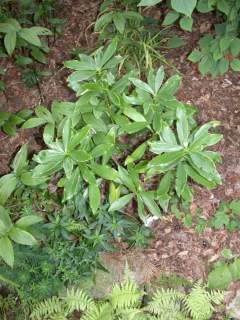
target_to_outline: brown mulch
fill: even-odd
[[[208,190],[195,186],[194,205],[202,209],[204,217],[208,218],[222,200],[240,199],[240,82],[239,73],[229,72],[223,76],[212,79],[208,77],[203,77],[197,72],[197,67],[186,60],[187,53],[196,46],[196,42],[201,34],[209,30],[211,16],[208,20],[205,16],[195,20],[194,33],[180,33],[187,45],[183,48],[170,50],[167,55],[171,62],[175,64],[183,76],[183,82],[178,94],[178,98],[183,101],[195,105],[199,111],[197,118],[200,123],[212,120],[221,120],[221,125],[218,130],[223,134],[224,138],[214,149],[221,153],[223,161],[218,167],[223,179],[223,184],[214,190]],[[26,88],[20,79],[19,70],[9,61],[6,67],[7,71],[5,79],[7,89],[5,95],[0,92],[0,109],[12,112],[17,111],[25,107],[32,108],[39,104],[50,106],[53,100],[75,100],[75,94],[66,87],[66,70],[63,69],[62,62],[70,58],[70,51],[76,47],[92,48],[96,43],[96,35],[91,34],[91,24],[97,18],[100,0],[91,1],[83,0],[66,0],[63,7],[59,7],[57,11],[58,18],[66,18],[64,32],[56,40],[51,49],[48,68],[53,71],[53,76],[40,81],[39,88]],[[173,272],[191,279],[196,279],[206,276],[210,264],[218,259],[221,249],[228,247],[236,254],[240,254],[240,232],[229,233],[224,230],[214,231],[208,229],[199,235],[192,230],[180,227],[170,215],[169,218],[156,222],[153,228],[155,237],[149,249],[144,251],[144,256],[157,270],[165,272]],[[41,148],[37,138],[37,130],[20,130],[15,137],[8,137],[0,132],[0,175],[10,171],[9,164],[18,147],[28,141],[32,151]],[[122,260],[123,253],[114,256]]]

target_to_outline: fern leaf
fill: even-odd
[[[178,313],[180,310],[180,304],[182,298],[183,300],[184,296],[185,295],[172,289],[158,289],[153,296],[152,301],[150,301],[148,305],[145,309],[149,311],[151,313],[158,316],[165,315],[169,314],[171,319],[171,315],[176,312]],[[164,318],[167,319],[169,318]]]
[[[105,303],[101,304],[97,304],[99,305],[93,304],[87,309],[85,313],[81,318],[81,320],[113,320],[113,313],[112,306],[108,303]]]
[[[121,309],[132,308],[136,307],[139,303],[144,293],[140,291],[135,283],[130,280],[127,280],[121,284],[117,284],[114,286],[110,295],[110,301],[114,309]]]
[[[206,287],[202,286],[200,282],[197,282],[193,287],[192,291],[189,295],[185,297],[184,302],[185,307],[187,312],[191,315],[194,320],[206,320],[211,318],[214,309],[211,303],[208,293],[205,288]]]
[[[92,305],[94,304],[93,300],[86,294],[80,289],[70,288],[72,289],[67,289],[67,292],[65,297],[63,298],[65,302],[70,313],[76,310],[77,311],[84,311]]]
[[[52,298],[46,300],[36,305],[32,311],[30,318],[34,320],[41,320],[46,318],[57,314],[63,312],[64,307],[60,298],[56,297],[52,297]]]
[[[219,290],[211,290],[213,291],[209,292],[208,293],[209,300],[218,305],[222,303],[224,299],[224,292]]]

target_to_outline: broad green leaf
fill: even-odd
[[[88,161],[92,158],[90,154],[83,150],[74,150],[70,152],[70,157],[74,160],[80,162],[84,162]]]
[[[177,145],[177,141],[175,135],[173,131],[170,127],[166,126],[165,126],[161,132],[161,136],[163,140],[167,143],[171,145]]]
[[[67,178],[70,178],[71,175],[73,170],[74,164],[73,158],[72,160],[69,156],[65,158],[64,157],[63,163],[63,167],[65,174]]]
[[[118,180],[118,172],[114,169],[106,165],[94,164],[93,164],[90,166],[93,172],[102,178],[108,180],[114,181]]]
[[[128,123],[125,125],[121,124],[121,127],[126,133],[131,134],[138,132],[142,130],[148,126],[148,124],[145,120],[145,122],[138,122]]]
[[[163,0],[141,0],[138,5],[139,6],[152,6],[157,4],[161,2]]]
[[[135,161],[140,160],[144,154],[146,150],[147,147],[147,143],[145,142],[140,145],[127,157],[125,161],[125,165],[127,165],[134,162]]]
[[[79,183],[80,177],[79,170],[77,167],[73,172],[71,177],[68,179],[66,179],[66,181],[64,185],[64,201],[66,201],[72,199],[77,193],[79,189]]]
[[[187,173],[183,164],[181,163],[179,164],[178,164],[176,172],[176,179],[175,186],[176,192],[178,196],[179,197],[180,197],[182,193],[187,182]]]
[[[160,195],[164,195],[168,193],[170,189],[173,178],[173,175],[171,171],[168,171],[162,178],[159,184],[157,191],[158,196]]]
[[[62,135],[63,143],[65,151],[69,150],[68,149],[68,145],[71,137],[71,132],[72,126],[71,119],[68,118],[65,122],[64,126],[63,127]]]
[[[171,0],[171,4],[173,9],[178,12],[190,17],[192,13],[196,6],[197,2],[197,0]]]
[[[184,46],[185,44],[184,40],[180,37],[178,36],[174,36],[170,38],[169,38],[167,42],[167,47],[171,49],[178,48]]]
[[[218,0],[217,3],[217,9],[222,12],[226,14],[227,15],[228,15],[231,9],[231,7],[230,3],[226,0]]]
[[[15,26],[10,23],[0,23],[0,33],[7,33],[15,31],[17,31],[15,27]]]
[[[4,38],[4,43],[7,53],[11,56],[16,46],[16,31],[11,31],[7,33],[6,34]]]
[[[15,189],[17,185],[17,179],[15,175],[13,174],[9,174],[2,176],[0,179],[0,205],[4,205],[7,200]]]
[[[121,32],[119,33],[123,34],[125,29],[126,20],[123,14],[121,13],[115,13],[113,16],[113,21],[116,28],[118,32]]]
[[[42,51],[38,48],[33,48],[31,51],[31,56],[37,61],[41,63],[46,64],[48,63],[48,61],[46,57]]]
[[[156,154],[160,154],[164,152],[172,152],[179,151],[183,149],[183,147],[178,145],[174,145],[162,142],[152,142],[154,143],[150,143],[150,151]]]
[[[20,37],[29,43],[38,47],[41,47],[42,45],[41,41],[35,31],[30,28],[22,28],[18,33]]]
[[[48,145],[52,143],[54,139],[55,131],[55,125],[53,123],[49,123],[45,125],[43,133],[43,137],[44,143]]]
[[[185,151],[183,150],[184,151],[180,151],[168,153],[162,154],[152,159],[149,163],[149,167],[153,167],[156,166],[163,169],[169,166],[169,165],[173,165],[178,161],[182,159],[185,155]]]
[[[194,181],[199,184],[202,185],[207,188],[211,189],[216,187],[216,184],[213,182],[209,181],[205,178],[203,176],[199,175],[197,171],[187,164],[184,165],[184,166],[188,176]]]
[[[165,17],[163,21],[163,25],[166,26],[173,24],[180,16],[180,14],[178,12],[174,11],[169,11]]]
[[[8,237],[0,237],[0,255],[6,264],[7,263],[12,269],[14,262],[14,253],[12,244]]]
[[[129,194],[128,194],[119,198],[111,204],[110,209],[109,207],[109,211],[117,211],[121,209],[127,205],[132,199],[133,198],[133,194],[131,193]]]
[[[212,271],[208,274],[208,285],[210,289],[222,289],[222,290],[226,289],[232,280],[232,275],[229,268],[227,264],[222,266],[217,267]]]
[[[60,150],[61,151],[50,149],[46,149],[48,150],[41,150],[36,156],[35,154],[33,160],[41,164],[42,162],[42,164],[50,162],[58,162],[63,161],[63,160],[65,156],[64,151]]]
[[[189,60],[194,63],[195,63],[200,61],[203,55],[199,50],[195,49],[194,49],[188,57],[188,61]]]
[[[182,17],[179,22],[180,26],[182,29],[190,32],[192,31],[193,19],[190,17]]]
[[[27,129],[32,128],[43,125],[44,124],[48,122],[44,119],[42,118],[38,118],[34,117],[36,118],[31,118],[26,121],[22,126],[23,129]]]
[[[178,108],[176,114],[178,120],[177,121],[177,125],[176,123],[177,129],[178,137],[181,144],[182,145],[187,148],[188,144],[189,128],[187,115],[183,109]]]
[[[199,70],[202,75],[205,75],[210,72],[213,66],[214,62],[212,57],[208,55],[206,56],[204,55],[199,64],[198,67]]]
[[[144,222],[142,223],[146,223],[146,219],[147,217],[145,213],[145,209],[144,204],[142,199],[138,194],[137,196],[137,202],[138,212],[139,218]]]
[[[112,58],[115,53],[117,49],[118,42],[117,39],[113,39],[110,44],[104,52],[102,58],[101,57],[100,67],[102,67]],[[106,65],[105,67],[107,67]]]
[[[90,184],[96,184],[96,179],[94,173],[85,166],[81,167],[80,165],[80,170],[82,174],[84,180]]]
[[[109,203],[111,204],[117,200],[118,200],[120,196],[120,192],[119,187],[117,189],[114,183],[112,182],[111,181],[109,188]]]
[[[100,205],[101,200],[101,196],[99,188],[97,184],[90,184],[89,187],[88,192],[89,190],[89,201],[90,207],[92,210],[93,214],[97,214],[96,213]]]
[[[30,226],[38,223],[43,221],[43,218],[39,216],[35,215],[28,215],[30,216],[25,216],[19,219],[15,224],[16,227],[24,229]]]
[[[220,46],[221,51],[223,52],[229,48],[231,43],[233,40],[233,38],[229,36],[224,36],[222,37],[221,37],[219,46]]]
[[[240,60],[238,59],[233,59],[230,63],[230,65],[233,71],[240,71]]]
[[[142,192],[140,195],[144,203],[148,209],[151,214],[158,217],[162,214],[161,213],[160,209],[150,194],[146,192]]]
[[[39,185],[45,182],[45,179],[43,178],[39,178],[33,177],[33,172],[26,172],[22,174],[21,175],[20,179],[23,184],[27,186],[34,186]]]
[[[175,94],[179,87],[180,86],[181,78],[179,75],[175,75],[171,77],[163,84],[163,85],[159,91],[158,94],[159,97],[163,99],[167,99],[171,98]]]
[[[12,222],[8,212],[4,207],[0,205],[0,233],[1,235],[5,235],[11,228],[12,226]]]
[[[44,27],[38,26],[34,26],[30,28],[31,32],[36,34],[39,35],[48,36],[52,35],[52,31]]]
[[[235,57],[239,55],[240,51],[240,38],[233,38],[235,39],[231,42],[230,49],[231,54]]]
[[[20,244],[32,246],[37,244],[37,240],[28,232],[19,228],[14,226],[9,233],[9,237],[15,242]]]
[[[81,128],[76,134],[72,136],[69,144],[69,148],[70,150],[74,149],[77,145],[79,145],[88,134],[90,130],[90,127],[88,126],[84,126],[86,127]]]
[[[153,90],[148,84],[139,79],[135,78],[130,78],[131,82],[138,88],[142,90],[151,94],[152,95],[154,95],[154,91]]]
[[[232,211],[234,214],[239,215],[240,213],[240,200],[235,200],[231,202],[229,206],[229,207]]]
[[[16,155],[13,161],[12,167],[17,176],[21,174],[23,170],[24,169],[26,168],[28,164],[27,157],[28,155],[27,144],[24,144],[20,149]]]
[[[112,21],[113,15],[115,13],[111,12],[109,12],[104,14],[99,18],[98,18],[95,24],[94,29],[95,32],[99,32],[100,31]]]
[[[162,85],[163,81],[165,75],[163,67],[160,67],[157,71],[155,79],[155,87],[154,85],[155,89],[154,87],[155,91],[155,94],[157,94],[159,90]]]
[[[58,171],[62,169],[62,161],[57,161],[59,162],[50,162],[38,165],[33,169],[33,172],[32,177],[34,183],[35,178],[39,179],[47,179],[51,176]]]
[[[132,107],[127,107],[123,109],[125,110],[122,112],[132,120],[138,122],[142,122],[146,121],[146,120],[143,115]]]
[[[131,176],[127,170],[120,166],[118,166],[118,169],[119,177],[121,181],[127,188],[133,192],[136,192],[136,188],[134,184],[134,182]]]

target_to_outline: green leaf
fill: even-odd
[[[164,152],[172,152],[179,151],[183,149],[183,147],[178,145],[174,145],[162,142],[152,142],[154,143],[150,143],[150,151],[156,154],[160,154]]]
[[[121,209],[127,205],[132,199],[133,198],[133,194],[131,193],[126,195],[122,197],[121,197],[112,203],[109,209],[109,211],[117,211]]]
[[[30,28],[31,32],[36,34],[39,35],[48,36],[52,35],[52,31],[44,27],[38,26],[34,26]]]
[[[142,130],[148,126],[148,124],[145,120],[145,122],[136,122],[130,123],[124,124],[126,125],[121,124],[121,127],[126,133],[131,134],[135,133]]]
[[[139,4],[137,5],[140,6],[152,6],[161,2],[163,0],[141,0]]]
[[[122,183],[130,190],[135,193],[136,192],[136,188],[133,181],[132,177],[130,175],[127,170],[120,166],[118,166],[118,169],[119,177]]]
[[[147,146],[147,142],[143,143],[139,146],[127,157],[125,161],[125,165],[127,165],[134,162],[135,161],[140,160],[144,154],[146,150]]]
[[[0,205],[0,233],[1,235],[5,235],[11,228],[12,226],[12,222],[8,212],[5,208]]]
[[[171,0],[171,4],[173,9],[178,12],[190,17],[192,13],[196,6],[197,2],[197,0]]]
[[[104,179],[113,181],[118,180],[118,172],[114,169],[106,165],[94,164],[93,164],[90,166],[93,172]]]
[[[111,12],[109,12],[104,14],[99,18],[98,18],[95,24],[94,29],[95,32],[99,32],[100,31],[112,21],[113,15],[115,13]]]
[[[192,31],[193,19],[190,17],[182,17],[180,20],[180,27],[184,30],[191,32]]]
[[[179,87],[181,81],[181,77],[179,75],[175,75],[171,77],[163,84],[163,85],[159,92],[159,97],[164,99],[168,99],[173,97],[174,93],[175,94]]]
[[[160,209],[150,194],[146,192],[142,192],[140,195],[144,203],[148,209],[151,214],[158,217],[162,214],[161,213]]]
[[[113,56],[117,49],[118,42],[117,39],[113,39],[110,44],[104,52],[100,63],[100,67],[103,67]]]
[[[170,49],[182,47],[185,43],[181,37],[177,36],[172,36],[174,37],[169,38],[167,42],[168,49],[169,47]]]
[[[126,20],[123,14],[121,13],[117,13],[113,15],[113,21],[116,28],[119,33],[123,34],[125,29]]]
[[[240,60],[238,59],[233,59],[230,63],[230,65],[232,69],[232,70],[238,72],[236,71],[240,71]]]
[[[41,47],[42,45],[41,41],[35,31],[30,28],[22,28],[18,33],[20,37],[29,43],[38,47]]]
[[[88,192],[89,190],[89,201],[90,207],[92,210],[93,214],[97,214],[96,213],[100,205],[101,200],[101,196],[99,188],[97,184],[90,184],[89,187]]]
[[[31,118],[29,119],[23,124],[21,128],[25,129],[34,128],[38,126],[40,126],[46,123],[47,121],[45,119],[41,118]]]
[[[164,26],[167,26],[173,24],[180,16],[181,15],[177,12],[175,11],[169,11],[165,17],[163,23]]]
[[[170,165],[175,165],[175,163],[184,157],[185,153],[184,149],[183,151],[180,151],[163,154],[156,157],[151,160],[148,165],[150,166],[148,167],[158,167],[164,170],[164,169]]]
[[[41,63],[46,64],[48,63],[48,61],[46,57],[42,51],[38,48],[34,48],[31,50],[31,54],[33,58],[37,61]]]
[[[80,162],[84,162],[88,161],[92,158],[90,154],[83,150],[74,150],[70,152],[70,157],[74,160]]]
[[[176,192],[178,196],[179,197],[180,197],[182,193],[187,182],[187,173],[183,164],[181,162],[179,165],[178,163],[176,174],[176,181],[175,186]]]
[[[37,240],[28,232],[17,227],[13,227],[9,233],[9,237],[14,241],[17,243],[21,244],[26,245],[32,246],[37,244]]]
[[[183,109],[178,108],[176,114],[178,120],[177,121],[177,125],[176,123],[177,129],[178,137],[181,144],[182,145],[187,148],[188,144],[189,128],[187,115]]]
[[[72,123],[70,118],[68,118],[65,122],[64,126],[63,127],[62,136],[64,148],[65,152],[66,151],[68,150],[68,146],[71,136]]]
[[[126,107],[123,112],[124,114],[134,121],[138,122],[142,122],[146,121],[146,120],[143,115],[132,107]]]
[[[214,289],[222,289],[222,290],[226,289],[232,280],[232,275],[229,269],[228,265],[224,265],[216,268],[208,274],[208,284],[209,288]]]
[[[114,184],[114,183],[111,182],[109,188],[109,203],[111,204],[117,200],[118,198],[119,200],[120,194],[119,186],[117,189]]]
[[[203,56],[203,57],[200,62],[198,68],[201,74],[204,75],[205,75],[210,72],[213,66],[213,64],[214,62],[212,57],[208,56]]]
[[[222,12],[226,14],[227,15],[228,15],[231,9],[231,7],[228,1],[226,0],[218,0],[217,3],[217,9]]]
[[[164,68],[162,67],[160,67],[157,71],[155,79],[155,94],[157,94],[159,90],[162,85],[165,74],[164,72]]]
[[[19,219],[15,224],[16,227],[24,229],[30,226],[38,223],[43,221],[43,218],[39,216],[35,215],[28,215],[30,216],[25,216]]]
[[[199,175],[197,171],[192,168],[192,167],[187,164],[184,166],[188,176],[194,181],[199,184],[202,185],[207,188],[211,189],[216,187],[216,184],[213,182],[209,181],[205,178],[203,176]]]
[[[232,210],[233,214],[239,215],[240,213],[240,200],[235,200],[231,202],[229,206],[230,209]]]
[[[11,56],[16,46],[16,31],[11,31],[7,33],[6,34],[4,38],[4,43],[7,53]]]
[[[76,134],[72,136],[69,144],[69,149],[71,150],[73,149],[82,142],[89,132],[90,131],[90,127],[88,126],[84,126],[86,127],[81,128]]]
[[[202,54],[199,50],[195,49],[194,49],[188,57],[188,60],[194,63],[199,62],[201,59],[202,58]]]
[[[146,83],[139,79],[135,78],[130,78],[130,81],[138,88],[142,90],[151,94],[152,95],[154,95],[153,89]]]
[[[12,269],[14,262],[14,253],[12,244],[8,237],[1,237],[0,240],[0,255],[6,264],[7,263]]]
[[[231,54],[235,57],[239,55],[240,51],[240,38],[233,38],[235,39],[231,42],[230,49]]]
[[[0,205],[4,205],[7,200],[15,189],[17,185],[17,179],[15,175],[13,174],[9,174],[2,176],[0,179]]]
[[[173,178],[173,175],[171,171],[168,171],[163,177],[160,182],[157,190],[157,194],[160,195],[164,195],[168,193],[170,189]]]
[[[79,183],[80,177],[79,170],[77,167],[73,172],[71,177],[68,179],[66,179],[66,181],[64,185],[64,201],[66,201],[72,199],[77,193],[79,189]]]
[[[63,167],[65,174],[67,178],[70,178],[71,175],[73,170],[74,165],[74,161],[68,156],[64,158],[63,163]]]
[[[39,185],[45,182],[45,179],[43,178],[39,178],[33,177],[33,172],[26,172],[20,175],[22,176],[20,178],[22,183],[27,186],[34,186]]]
[[[223,52],[229,48],[231,43],[233,40],[233,38],[229,36],[223,36],[225,37],[221,37],[219,47],[220,45],[220,50]]]
[[[28,155],[27,144],[24,144],[20,149],[16,155],[13,161],[12,167],[17,176],[21,174],[23,170],[24,169],[26,168],[28,164],[27,157]]]
[[[222,75],[226,73],[228,71],[229,67],[229,61],[224,58],[222,58],[219,62],[219,63],[218,67],[220,75]]]

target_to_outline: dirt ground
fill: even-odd
[[[183,76],[182,86],[178,93],[178,98],[183,101],[194,105],[200,110],[197,118],[200,123],[212,120],[221,120],[221,125],[219,130],[225,138],[214,148],[222,154],[222,163],[218,167],[223,179],[223,184],[214,190],[210,191],[196,186],[193,206],[201,208],[204,215],[207,219],[222,200],[240,199],[240,74],[229,72],[223,76],[212,79],[208,77],[202,77],[198,72],[196,66],[186,60],[186,56],[196,45],[198,37],[209,28],[210,19],[205,16],[195,20],[194,32],[181,34],[187,44],[184,48],[170,50],[167,55],[171,62],[175,64]],[[5,94],[0,93],[0,109],[11,112],[19,110],[25,107],[32,108],[40,103],[48,107],[55,100],[74,100],[75,96],[66,86],[66,70],[63,69],[62,62],[70,58],[70,51],[74,48],[79,47],[92,48],[96,43],[97,36],[91,32],[91,26],[97,17],[100,0],[94,1],[80,0],[64,1],[64,8],[57,8],[58,17],[66,19],[64,31],[51,46],[51,52],[49,56],[49,68],[54,74],[50,77],[40,81],[39,88],[26,88],[20,79],[19,70],[10,62],[6,65],[7,70],[5,80],[7,89]],[[152,265],[160,271],[174,272],[185,277],[196,279],[205,276],[210,262],[217,260],[221,249],[225,247],[231,248],[234,253],[240,253],[240,232],[228,233],[224,230],[214,231],[207,229],[203,234],[197,234],[193,230],[185,229],[170,216],[165,220],[155,223],[154,228],[155,237],[150,248],[144,251],[144,255]],[[8,137],[0,132],[0,175],[9,171],[9,165],[13,155],[19,146],[28,141],[31,150],[38,150],[41,146],[38,137],[38,130],[27,130],[18,132],[15,137]]]

